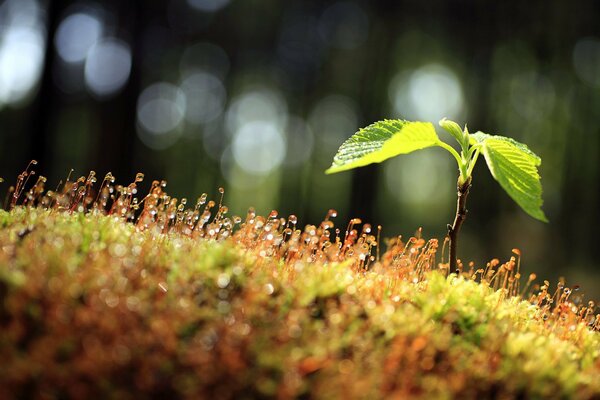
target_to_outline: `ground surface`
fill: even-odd
[[[376,238],[368,227],[336,233],[330,221],[298,231],[294,218],[258,217],[251,213],[244,221],[221,216],[197,226],[180,210],[165,222],[142,215],[135,224],[110,215],[16,207],[11,213],[0,210],[0,398],[342,398],[600,398],[600,340],[593,308],[566,288],[549,292],[543,285],[524,301],[508,295],[524,291],[517,282],[518,260],[490,264],[486,270],[447,276],[438,270],[437,242],[413,238],[405,243],[395,240],[377,257]]]

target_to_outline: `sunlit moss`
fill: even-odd
[[[547,283],[520,297],[518,253],[504,265],[495,259],[482,269],[460,265],[462,273],[446,276],[447,266],[439,263],[438,241],[390,239],[386,251],[378,251],[378,233],[354,219],[345,231],[335,230],[333,209],[322,223],[300,229],[294,216],[283,218],[275,211],[265,218],[250,210],[245,218],[228,215],[227,207],[202,195],[192,210],[164,193],[164,186],[157,182],[143,200],[135,200],[135,186],[114,187],[108,178],[97,193],[85,189],[88,178],[55,193],[23,191],[11,211],[0,211],[0,355],[0,397],[82,397],[295,398],[374,398],[539,397],[590,398],[600,396],[600,339],[595,304],[585,304],[563,285],[552,293]]]

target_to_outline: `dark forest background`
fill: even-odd
[[[0,0],[0,175],[6,180],[0,188],[3,193],[32,158],[38,160],[37,171],[55,185],[73,168],[78,176],[94,169],[101,177],[110,170],[122,184],[132,181],[136,172],[146,173],[146,188],[153,179],[167,179],[170,194],[195,200],[203,191],[215,196],[220,185],[226,188],[225,201],[235,213],[243,215],[251,205],[264,214],[275,208],[282,214],[297,214],[301,223],[318,223],[331,207],[338,211],[337,224],[343,227],[351,216],[383,227],[383,236],[411,235],[421,226],[425,237],[442,237],[454,214],[456,171],[453,159],[440,149],[431,149],[351,172],[329,176],[323,174],[341,142],[361,127],[379,119],[401,117],[435,122],[446,116],[475,130],[506,135],[528,144],[543,160],[541,171],[548,225],[537,221],[523,213],[491,178],[482,159],[475,172],[460,254],[480,266],[492,258],[507,259],[515,246],[523,252],[523,269],[553,281],[564,275],[568,284],[580,284],[590,297],[600,298],[600,269],[597,250],[600,219],[600,3],[592,1],[496,2],[438,1],[298,1],[264,0],[72,1]]]

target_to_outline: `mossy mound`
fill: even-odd
[[[371,257],[367,240],[341,238],[324,241],[324,226],[295,230],[273,218],[252,217],[227,234],[209,236],[210,225],[199,235],[184,230],[141,228],[118,217],[95,212],[68,212],[19,207],[10,212],[0,211],[0,395],[4,398],[349,398],[600,398],[600,335],[594,328],[593,306],[581,308],[559,294],[550,308],[546,296],[534,295],[526,301],[510,295],[506,289],[495,290],[488,281],[476,282],[466,274],[445,276],[435,265],[435,243],[414,239],[405,243],[393,242],[379,260]]]

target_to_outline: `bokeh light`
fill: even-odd
[[[281,94],[272,89],[264,87],[259,87],[246,91],[234,98],[227,112],[226,123],[229,132],[233,133],[240,129],[247,123],[255,121],[264,121],[271,122],[278,126],[280,129],[284,127],[287,120],[287,106]]]
[[[286,153],[286,143],[284,134],[275,121],[262,121],[259,120],[246,123],[235,132],[232,143],[232,152],[235,162],[246,171],[255,175],[265,175],[281,165]]]
[[[223,174],[231,190],[229,198],[233,209],[243,211],[248,207],[246,203],[250,198],[257,209],[268,209],[277,200],[281,174],[281,166],[286,156],[286,133],[285,129],[288,120],[287,105],[281,93],[275,89],[262,84],[257,84],[242,91],[234,97],[227,111],[225,119],[225,132],[230,138],[230,145],[223,150],[220,166]],[[213,140],[218,139],[226,139],[221,136],[213,136]]]
[[[284,129],[287,123],[287,105],[280,93],[267,87],[260,86],[243,92],[234,98],[227,112],[226,121],[227,129],[232,138],[231,147],[231,160],[246,173],[259,176],[267,175],[282,164],[286,151],[286,141]],[[235,176],[230,174],[228,177],[231,181]],[[225,161],[229,160],[225,155]]]
[[[180,132],[176,129],[183,121],[186,110],[186,100],[185,95],[181,89],[174,85],[164,82],[159,82],[147,87],[140,95],[138,99],[137,106],[138,135],[144,144],[153,149],[163,149],[168,147],[175,143],[180,136]]]
[[[392,81],[389,88],[389,94],[395,115],[403,118],[438,122],[442,118],[458,119],[463,111],[464,101],[462,86],[456,74],[447,67],[440,64],[429,64],[410,72],[400,72]]]
[[[58,54],[65,62],[72,63],[82,63],[85,59],[90,48],[101,38],[103,31],[103,26],[99,16],[91,10],[79,11],[71,14],[64,18],[58,27],[54,39],[54,43]]]
[[[454,205],[452,199],[454,187],[453,183],[457,175],[453,159],[445,154],[439,154],[444,150],[438,149],[429,149],[425,151],[410,154],[390,160],[384,164],[385,186],[396,202],[413,212],[412,218],[417,220],[422,224],[428,224],[439,220],[446,214],[438,211],[448,209]]]
[[[575,71],[578,77],[587,84],[594,87],[600,87],[600,39],[593,37],[587,37],[579,40],[576,44],[573,51],[573,63]]]
[[[0,109],[4,103],[14,105],[26,102],[39,80],[42,70],[45,47],[45,27],[40,15],[41,11],[37,2],[25,0],[20,2],[13,0],[3,3],[0,12],[0,66]]]
[[[189,74],[183,80],[181,84],[181,88],[185,93],[187,101],[187,110],[185,116],[186,120],[193,124],[204,124],[212,121],[220,116],[223,112],[225,105],[227,95],[223,83],[218,77],[211,73],[202,70],[198,70]]]
[[[108,38],[100,41],[91,47],[86,57],[84,73],[86,86],[91,93],[100,98],[105,98],[115,94],[127,83],[131,71],[132,63],[132,56],[130,48],[128,44],[121,40],[113,38]]]

